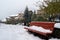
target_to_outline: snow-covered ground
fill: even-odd
[[[0,24],[0,40],[42,40],[42,39],[38,37],[33,35],[34,34],[30,34],[27,32],[28,31],[23,28],[27,26],[17,25],[12,25],[4,24]],[[60,40],[60,39],[54,38],[49,39],[52,40]]]

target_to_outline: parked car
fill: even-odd
[[[54,24],[55,24],[55,22],[32,22],[30,23],[30,27],[25,27],[25,29],[27,29],[28,31],[41,36],[41,37],[45,39],[48,40],[48,38],[51,36],[54,30]],[[33,25],[36,26],[36,28],[32,27]],[[50,32],[46,32],[45,30],[51,31]],[[42,29],[39,30],[37,30],[42,27]],[[38,28],[38,29],[37,28]],[[44,31],[43,30],[44,30]],[[43,32],[42,32],[43,31]]]

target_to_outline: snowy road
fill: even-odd
[[[40,40],[40,38],[36,37],[32,34],[30,34],[27,32],[26,31],[24,28],[26,26],[18,25],[11,25],[1,24],[0,27],[0,40]]]
[[[42,40],[42,39],[38,37],[33,35],[34,34],[30,34],[27,32],[28,31],[23,28],[26,26],[18,25],[10,25],[4,24],[0,24],[0,40]],[[57,39],[49,39],[52,40],[59,40]]]

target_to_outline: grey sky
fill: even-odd
[[[26,6],[27,5],[30,11],[31,10],[36,10],[37,8],[35,5],[37,1],[40,1],[38,0],[0,0],[0,19],[2,19],[8,17],[9,15],[13,15],[19,13],[19,12],[23,12]],[[42,1],[44,0],[40,0]]]

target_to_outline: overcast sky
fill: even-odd
[[[0,19],[2,19],[8,17],[10,15],[14,15],[18,13],[23,12],[26,6],[28,6],[29,10],[36,10],[37,8],[35,5],[37,1],[40,1],[38,0],[0,0]],[[40,0],[42,1],[44,0]]]

